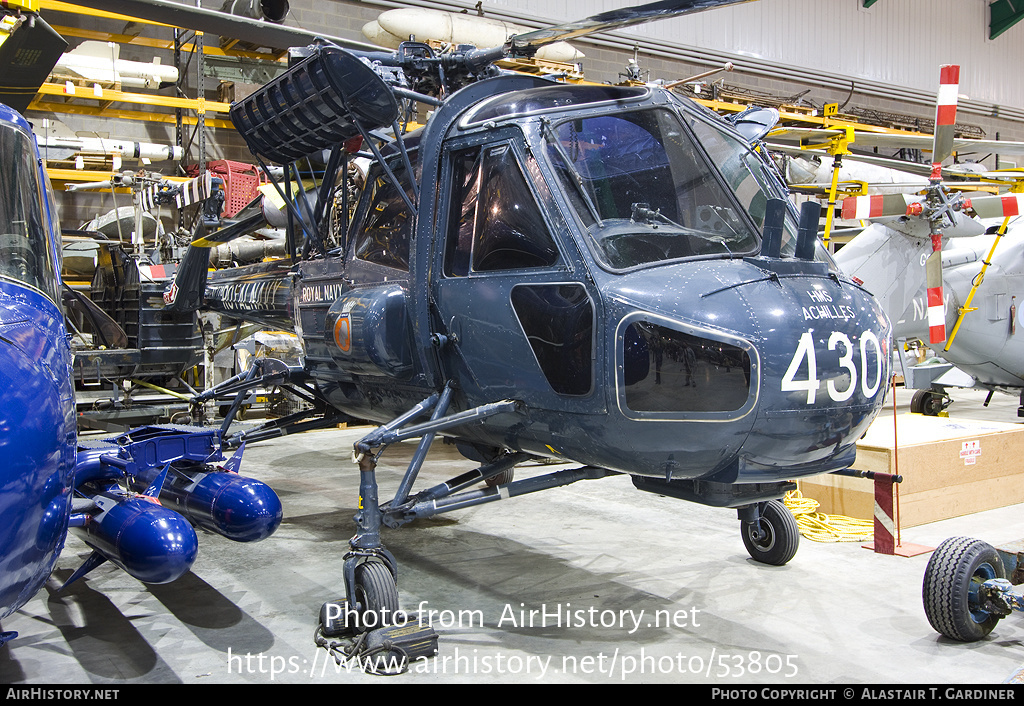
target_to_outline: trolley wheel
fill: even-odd
[[[762,505],[760,521],[761,536],[755,536],[756,524],[747,522],[742,523],[742,540],[748,552],[753,559],[762,563],[779,566],[788,563],[798,550],[800,536],[797,522],[786,506],[781,501],[773,500]]]
[[[1002,616],[988,612],[981,607],[979,589],[982,583],[992,578],[1005,578],[1005,570],[998,552],[990,545],[982,541],[966,537],[953,537],[942,542],[929,559],[924,576],[922,593],[925,612],[929,622],[936,631],[951,639],[964,642],[977,641],[988,635]]]
[[[360,631],[372,630],[392,624],[399,609],[399,599],[395,578],[386,564],[379,561],[369,561],[358,565],[355,569],[355,599],[361,607],[359,618],[360,622]]]

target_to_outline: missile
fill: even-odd
[[[413,35],[417,41],[435,41],[456,44],[469,44],[479,48],[490,48],[502,46],[511,36],[530,32],[529,28],[494,19],[465,14],[418,8],[402,8],[384,11],[376,20],[366,24],[362,29],[363,35],[373,42],[391,48],[397,48],[399,43]],[[557,42],[537,49],[537,58],[566,63],[576,63],[583,59],[584,55],[566,42]]]
[[[102,155],[114,154],[123,159],[141,160],[145,162],[171,161],[179,161],[183,158],[184,152],[182,146],[116,140],[91,137],[78,137],[72,138],[37,135],[37,142],[42,152],[50,149],[69,150],[83,154]]]
[[[64,588],[108,560],[143,583],[169,583],[188,571],[199,554],[195,526],[240,542],[258,541],[272,535],[283,519],[283,507],[276,493],[264,483],[238,474],[244,444],[219,467],[207,461],[224,460],[219,449],[219,434],[209,431],[182,432],[173,428],[141,427],[119,437],[81,445],[77,451],[74,479],[76,494],[68,525],[95,551],[64,584]]]
[[[154,58],[153,62],[139,62],[119,59],[119,45],[113,42],[85,41],[74,50],[63,54],[58,60],[52,73],[73,75],[89,81],[98,82],[117,83],[124,87],[153,89],[173,85],[178,81],[179,73],[177,67],[161,64],[158,58]]]

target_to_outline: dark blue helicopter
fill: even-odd
[[[890,323],[872,296],[840,271],[817,239],[818,206],[796,210],[759,140],[779,115],[755,110],[728,121],[658,85],[579,85],[499,67],[499,61],[530,57],[540,46],[584,35],[728,5],[745,0],[662,0],[512,37],[495,49],[453,45],[440,53],[425,43],[405,42],[394,52],[327,37],[160,0],[76,0],[90,5],[281,48],[300,46],[289,70],[231,108],[231,119],[260,165],[288,165],[278,191],[284,214],[255,202],[222,229],[197,235],[164,298],[170,310],[203,306],[229,317],[297,331],[305,353],[299,367],[268,360],[195,398],[196,403],[234,394],[222,431],[228,446],[348,420],[380,424],[354,446],[361,481],[356,533],[342,562],[344,599],[323,605],[318,640],[362,633],[398,613],[397,563],[381,542],[381,531],[420,518],[594,478],[626,473],[640,490],[737,510],[745,549],[758,562],[780,565],[794,557],[800,537],[794,519],[780,500],[800,476],[843,471],[854,461],[856,443],[882,406],[890,371]],[[208,249],[282,216],[289,233],[289,258],[207,274]],[[233,414],[250,388],[278,384],[310,402],[310,408],[250,432],[227,435]],[[480,466],[429,489],[413,489],[424,458],[439,434]],[[393,443],[419,438],[419,445],[392,499],[380,500],[375,460]],[[514,481],[514,466],[535,458],[572,461],[576,466]],[[309,194],[293,186],[314,171],[323,179]],[[417,113],[430,111],[422,129],[405,130]],[[369,163],[354,192],[351,169]]]
[[[259,162],[291,165],[279,196],[286,203],[292,258],[205,275],[207,249],[263,222],[258,201],[226,228],[197,238],[165,299],[171,307],[205,306],[229,317],[296,330],[305,354],[298,368],[268,361],[195,399],[235,394],[234,410],[249,387],[282,384],[311,400],[324,425],[347,419],[381,424],[354,446],[361,479],[357,532],[343,561],[345,600],[323,606],[322,634],[343,636],[398,610],[395,561],[381,543],[381,530],[432,515],[611,474],[628,474],[640,490],[738,510],[744,545],[755,560],[774,565],[788,563],[798,548],[797,523],[779,500],[800,476],[845,471],[854,460],[856,445],[883,403],[890,371],[890,323],[870,294],[841,273],[817,240],[818,206],[797,212],[759,141],[778,115],[754,110],[728,121],[657,85],[577,85],[496,68],[493,63],[578,34],[729,4],[730,0],[666,0],[512,38],[496,50],[461,47],[439,54],[425,44],[406,42],[396,52],[351,50],[320,44],[296,53],[290,70],[232,107],[231,118]],[[480,467],[432,488],[413,491],[424,456],[440,434]],[[416,438],[421,442],[392,500],[379,500],[375,459],[393,443]],[[318,424],[298,414],[257,431],[231,435],[227,443],[266,438]],[[515,465],[534,458],[572,460],[578,467],[513,481]],[[315,161],[323,165],[320,188],[289,201],[299,168]],[[356,158],[370,162],[355,204],[338,185]],[[432,111],[423,128],[407,132],[402,126],[414,101]]]
[[[61,235],[51,190],[30,126],[21,115],[0,103],[0,168],[6,179],[0,197],[0,448],[0,620],[17,610],[45,584],[72,528],[93,551],[85,563],[64,582],[65,586],[108,560],[145,583],[164,583],[176,579],[190,568],[199,550],[195,526],[240,541],[255,541],[270,536],[282,520],[282,504],[266,484],[237,474],[242,448],[225,461],[218,431],[176,427],[142,427],[113,438],[88,440],[77,438],[71,347],[60,296]],[[14,637],[14,633],[0,633],[0,644]]]

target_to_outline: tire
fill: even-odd
[[[1005,570],[998,552],[990,545],[982,541],[965,537],[953,537],[942,542],[929,559],[924,576],[922,592],[925,613],[933,629],[951,639],[963,642],[977,641],[987,636],[1002,617],[983,610],[978,603],[977,589],[984,581],[995,578],[1005,578]]]
[[[765,537],[758,539],[754,537],[755,524],[746,522],[742,523],[741,533],[743,542],[752,559],[761,563],[778,566],[788,563],[798,551],[800,537],[798,525],[794,517],[781,501],[773,500],[763,505],[760,522],[761,529],[765,532]]]
[[[515,468],[514,467],[505,470],[495,476],[484,481],[485,485],[488,487],[495,487],[507,484],[513,482],[515,474]]]
[[[914,394],[911,400],[910,409],[912,413],[917,413],[929,416],[937,416],[944,408],[942,396],[928,390],[918,390]]]
[[[393,623],[396,614],[399,609],[399,599],[395,579],[387,565],[378,561],[369,561],[357,566],[355,570],[355,598],[362,607],[359,618],[359,630],[363,631],[376,629]]]

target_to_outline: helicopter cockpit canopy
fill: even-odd
[[[759,242],[753,223],[743,214],[717,172],[680,121],[676,111],[660,107],[573,118],[554,123],[548,133],[547,154],[574,207],[586,227],[598,257],[610,268],[619,270],[654,262],[704,256],[731,256],[757,253]]]
[[[42,199],[50,184],[42,182],[31,135],[13,124],[0,119],[0,173],[5,174],[5,186],[0,192],[0,277],[13,279],[38,289],[53,299],[58,300],[58,281],[55,264],[56,258],[49,235],[48,222]]]

